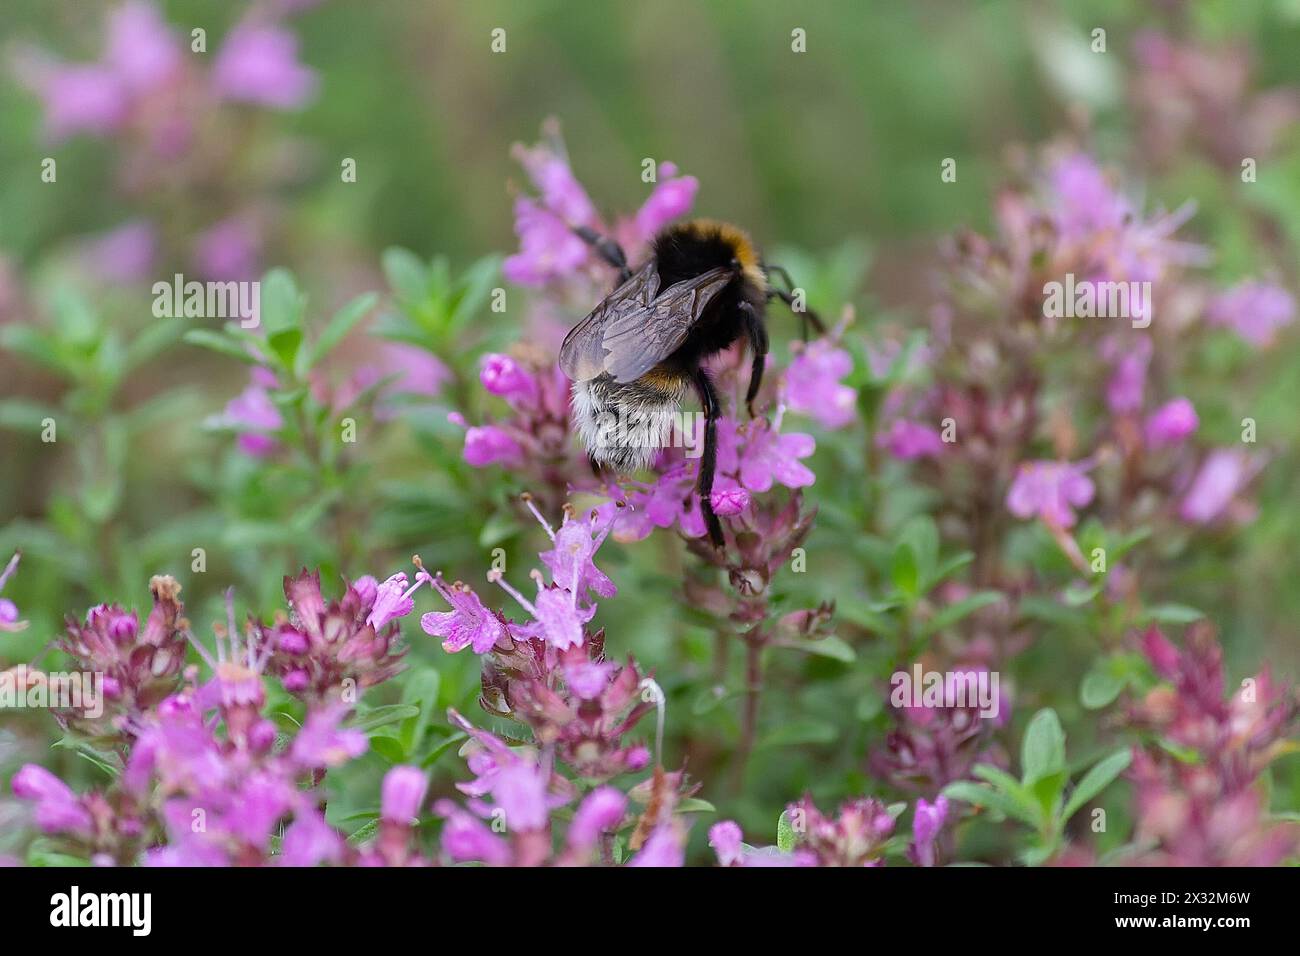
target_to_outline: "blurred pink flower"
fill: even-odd
[[[536,401],[539,394],[539,386],[535,376],[508,355],[497,353],[491,353],[484,356],[481,361],[480,381],[485,389],[492,394],[505,398],[512,406],[525,405]]]
[[[880,435],[877,440],[878,445],[895,457],[904,460],[909,460],[927,457],[937,457],[943,453],[944,445],[940,433],[932,427],[901,419],[895,419],[892,423],[888,432]]]
[[[1184,397],[1178,397],[1163,405],[1148,417],[1145,427],[1146,441],[1153,447],[1164,447],[1180,443],[1197,429],[1199,423],[1197,414],[1191,401]]]
[[[520,252],[507,257],[503,264],[503,274],[508,281],[521,285],[538,286],[573,273],[587,261],[589,251],[586,243],[574,234],[562,219],[532,199],[521,197],[515,203],[515,230],[520,240]]]
[[[1276,285],[1263,282],[1242,282],[1214,298],[1208,306],[1207,317],[1212,325],[1232,327],[1242,338],[1257,347],[1266,347],[1272,343],[1278,329],[1290,324],[1295,318],[1295,301],[1288,291]]]
[[[111,68],[97,64],[63,64],[37,51],[27,51],[19,55],[16,65],[16,72],[20,81],[42,100],[45,134],[51,142],[57,143],[81,133],[101,136],[111,134],[120,128],[127,118],[129,106],[126,90],[122,82]]]
[[[452,378],[452,372],[436,355],[420,347],[394,342],[386,342],[380,347],[378,369],[380,377],[397,376],[388,388],[389,393],[408,393],[433,398],[440,394],[444,385]]]
[[[1062,528],[1072,527],[1077,520],[1073,508],[1086,506],[1094,496],[1094,484],[1085,474],[1090,466],[1082,462],[1076,463],[1039,460],[1020,464],[1005,501],[1008,508],[1015,516],[1023,519],[1037,516],[1050,525]]]
[[[289,110],[301,108],[313,97],[318,85],[318,79],[314,71],[298,62],[298,37],[290,30],[275,24],[248,21],[235,26],[225,40],[215,60],[212,77],[214,88],[219,95],[232,100],[249,102],[273,108]]]
[[[813,417],[826,429],[837,429],[852,423],[856,414],[857,391],[839,381],[852,371],[852,359],[848,352],[830,340],[819,339],[801,348],[786,370],[784,378],[784,400],[790,410]]]
[[[524,459],[524,451],[517,441],[506,431],[494,425],[469,426],[466,431],[463,455],[466,462],[474,467],[480,468],[499,463],[507,467],[518,465]]]
[[[1108,406],[1112,413],[1121,414],[1139,410],[1143,403],[1148,368],[1153,348],[1150,338],[1143,335],[1132,339],[1116,336],[1107,338],[1101,345],[1102,358],[1114,364],[1114,370],[1106,385],[1106,398]]]
[[[254,380],[242,393],[230,401],[217,421],[222,426],[234,429],[239,432],[238,447],[244,452],[255,457],[262,457],[271,453],[279,446],[279,442],[271,434],[284,426],[283,417],[278,408],[271,399],[265,386]]]
[[[694,176],[677,176],[678,169],[675,164],[666,161],[659,164],[658,173],[659,180],[651,194],[636,213],[633,222],[637,238],[643,243],[648,242],[671,221],[683,215],[692,208],[699,184]]]
[[[104,59],[120,79],[127,90],[133,94],[145,93],[169,81],[182,65],[182,50],[176,38],[155,6],[142,0],[130,0],[115,11],[109,19],[107,26],[108,36]]]
[[[1193,480],[1180,506],[1180,515],[1185,520],[1196,523],[1209,523],[1221,516],[1249,478],[1252,468],[1246,455],[1235,449],[1216,449],[1207,456]]]
[[[91,271],[108,281],[121,284],[144,281],[152,272],[157,252],[157,235],[154,226],[146,220],[135,220],[82,241],[79,252],[82,260]]]
[[[216,281],[245,280],[253,278],[257,273],[261,239],[260,231],[251,216],[237,215],[218,222],[197,237],[193,253],[196,270],[206,279]]]

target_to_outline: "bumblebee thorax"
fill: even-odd
[[[670,227],[659,234],[654,243],[655,254],[658,259],[661,279],[664,286],[702,273],[717,266],[727,266],[734,262],[739,264],[744,280],[762,294],[767,287],[758,252],[748,233],[733,224],[711,219],[694,219]]]

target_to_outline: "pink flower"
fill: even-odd
[[[715,823],[708,831],[709,844],[714,850],[720,865],[725,866],[731,866],[741,862],[743,858],[743,832],[736,822],[728,820]]]
[[[808,457],[815,451],[816,444],[813,437],[804,433],[779,433],[780,416],[772,424],[764,419],[753,419],[744,426],[744,447],[737,448],[741,429],[734,422],[724,418],[719,424],[719,463],[724,463],[723,435],[727,436],[727,452],[738,460],[738,473],[741,484],[751,492],[768,492],[776,482],[790,488],[799,488],[814,484],[815,474],[798,460]],[[733,469],[728,459],[720,469],[731,473]]]
[[[1108,338],[1102,345],[1101,352],[1104,359],[1114,363],[1114,371],[1106,386],[1106,398],[1109,409],[1116,414],[1136,411],[1142,407],[1148,366],[1153,351],[1150,337],[1142,336],[1131,340],[1114,337]]]
[[[123,284],[142,281],[151,274],[157,251],[157,236],[153,225],[145,220],[135,220],[85,240],[80,247],[81,257],[90,270],[108,281]]]
[[[571,592],[558,588],[540,588],[536,599],[530,610],[540,627],[541,634],[550,645],[559,650],[583,644],[584,626],[594,616],[595,608],[580,608]],[[520,630],[534,637],[531,630]]]
[[[380,348],[377,369],[379,377],[397,376],[387,388],[389,394],[404,393],[434,398],[440,394],[443,387],[452,377],[451,371],[438,357],[425,349],[397,342],[385,342]]]
[[[13,794],[23,800],[34,801],[37,824],[45,833],[69,833],[89,835],[93,824],[89,813],[66,783],[44,768],[33,764],[25,764],[13,777],[10,784]]]
[[[378,632],[393,620],[409,615],[414,608],[412,595],[428,577],[422,572],[417,574],[415,584],[409,586],[405,572],[398,572],[387,579],[377,587],[372,609],[367,618],[367,623]]]
[[[1216,297],[1208,306],[1207,316],[1210,324],[1231,327],[1243,338],[1256,347],[1265,347],[1272,343],[1278,330],[1294,321],[1296,311],[1294,298],[1284,289],[1276,285],[1262,282],[1243,282]]]
[[[272,453],[280,444],[271,434],[283,428],[283,417],[264,386],[255,383],[249,385],[242,393],[228,403],[217,423],[234,429],[240,433],[238,444],[242,451],[256,458]]]
[[[1198,417],[1193,404],[1186,398],[1180,397],[1171,400],[1153,413],[1147,420],[1145,427],[1146,441],[1153,447],[1164,447],[1179,444],[1198,428]]]
[[[442,637],[444,650],[454,653],[468,646],[478,654],[485,654],[507,633],[505,624],[497,614],[487,609],[473,590],[458,581],[449,587],[439,575],[432,578],[432,585],[453,608],[451,612],[428,612],[421,617],[421,626],[430,636]]]
[[[120,79],[111,68],[98,64],[67,65],[51,60],[38,52],[20,56],[17,68],[19,79],[43,101],[45,134],[54,144],[81,133],[103,136],[117,131],[127,119],[129,107],[126,89]]]
[[[829,340],[820,339],[806,345],[800,350],[786,370],[784,380],[784,400],[790,410],[813,417],[826,429],[838,429],[851,423],[856,415],[857,391],[839,381],[852,371],[852,359],[848,352]]]
[[[109,19],[107,27],[108,38],[104,58],[106,64],[112,68],[127,90],[134,94],[146,93],[168,82],[182,66],[182,53],[176,38],[156,8],[150,3],[132,0],[116,10]]]
[[[1248,461],[1244,454],[1234,449],[1217,449],[1208,455],[1196,475],[1180,506],[1180,514],[1183,519],[1195,523],[1209,523],[1220,517],[1247,481],[1249,472]]]
[[[483,357],[480,378],[485,389],[492,394],[503,397],[512,405],[532,403],[538,399],[539,387],[534,376],[508,355],[492,353]]]
[[[424,772],[416,766],[395,766],[385,774],[382,785],[381,808],[381,819],[405,826],[414,823],[418,819],[427,789],[428,781]]]
[[[724,517],[740,514],[748,508],[751,500],[750,493],[744,489],[739,487],[715,489],[710,493],[710,501],[717,516]]]
[[[1006,503],[1009,510],[1019,518],[1039,517],[1047,524],[1062,528],[1072,527],[1076,519],[1073,509],[1087,505],[1093,499],[1094,483],[1085,475],[1089,465],[1050,461],[1032,461],[1020,465],[1008,493]]]
[[[888,432],[878,437],[878,444],[896,458],[903,460],[911,460],[927,457],[938,457],[944,452],[944,443],[940,434],[936,429],[919,423],[897,418],[892,423]]]
[[[532,148],[516,143],[511,154],[524,168],[538,191],[542,206],[565,223],[574,226],[581,225],[594,226],[598,222],[594,205],[572,171],[560,135],[558,125],[554,120],[548,120],[543,127],[543,141]]]
[[[599,697],[609,684],[611,676],[619,670],[618,665],[608,661],[579,661],[572,663],[564,663],[563,668],[565,683],[575,696],[582,700],[593,700]]]
[[[292,867],[313,867],[324,863],[337,864],[343,860],[345,844],[339,833],[329,826],[320,811],[310,810],[297,812],[292,824],[285,830],[280,861],[284,865]]]
[[[257,273],[261,241],[260,229],[250,216],[237,215],[218,222],[196,238],[193,256],[196,268],[206,279],[214,281],[249,280]]]
[[[932,805],[922,797],[917,799],[913,823],[913,841],[909,849],[909,857],[919,866],[934,866],[936,861],[935,842],[946,820],[949,807],[947,798],[940,794]]]
[[[551,572],[553,582],[578,594],[589,589],[601,597],[610,598],[617,594],[617,589],[611,580],[594,565],[594,555],[609,533],[610,523],[603,520],[598,528],[596,518],[590,511],[582,518],[576,518],[566,510],[560,529],[554,532],[530,500],[528,505],[554,543],[554,548],[539,553],[539,558]]]
[[[514,467],[522,462],[524,455],[522,447],[508,432],[496,426],[470,426],[466,432],[464,448],[464,460],[472,466],[480,468],[499,463],[508,467]]]
[[[684,842],[681,835],[672,823],[665,823],[656,827],[639,851],[626,865],[633,867],[682,867],[684,863]]]
[[[0,598],[0,632],[13,632],[25,629],[26,622],[19,621],[19,610],[12,600],[5,598]],[[21,556],[21,552],[15,552],[4,568],[0,573],[0,591],[16,569]]]
[[[634,224],[637,236],[641,242],[648,242],[668,223],[689,211],[693,205],[698,188],[698,180],[692,176],[677,176],[678,171],[675,164],[666,161],[658,165],[659,182],[635,215]]]
[[[338,766],[366,752],[368,748],[368,741],[364,733],[355,729],[340,729],[339,724],[350,708],[346,705],[336,705],[309,712],[305,722],[294,739],[291,751],[292,758],[295,764],[305,769],[319,769]]]
[[[575,234],[565,222],[543,206],[526,197],[521,197],[515,203],[515,230],[520,240],[520,252],[507,257],[503,264],[503,274],[508,281],[521,285],[540,286],[550,281],[571,275],[586,263],[589,253],[588,245]]]
[[[612,787],[603,786],[595,789],[580,804],[570,825],[567,836],[569,847],[573,850],[589,852],[603,833],[612,829],[622,820],[628,799],[620,792]]]
[[[510,848],[488,826],[449,800],[443,799],[436,803],[435,810],[446,819],[441,836],[441,847],[454,862],[474,861],[496,866],[507,865],[510,860]]]
[[[278,109],[299,109],[315,94],[318,83],[315,73],[297,60],[298,40],[292,31],[274,24],[249,21],[238,25],[230,32],[217,55],[212,74],[213,85],[218,94],[231,100],[244,101]]]

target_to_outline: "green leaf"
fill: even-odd
[[[1046,777],[1059,773],[1065,768],[1065,736],[1058,717],[1054,710],[1046,708],[1037,712],[1031,720],[1022,743],[1021,760],[1022,782],[1027,787]]]
[[[1154,606],[1147,609],[1142,616],[1143,622],[1150,622],[1174,624],[1188,624],[1206,617],[1205,613],[1193,607],[1179,604],[1169,603]]]
[[[898,592],[906,597],[910,603],[918,597],[920,586],[920,569],[914,548],[908,542],[901,542],[895,547],[891,571],[891,579]]]
[[[329,321],[307,354],[309,358],[309,368],[316,365],[331,352],[374,307],[377,301],[377,296],[371,292],[359,296],[343,306]],[[303,375],[309,369],[301,369],[298,374]]]
[[[994,589],[977,592],[941,609],[929,618],[919,629],[919,635],[923,637],[942,632],[982,608],[998,602],[1002,599],[1002,594]]]
[[[1100,666],[1096,666],[1085,675],[1080,687],[1080,700],[1084,707],[1090,710],[1105,708],[1115,700],[1127,684],[1127,677],[1114,672],[1107,662],[1099,662]]]
[[[468,735],[462,732],[457,732],[435,745],[421,761],[420,766],[425,769],[431,767],[441,756],[467,739]]]
[[[0,400],[0,428],[37,433],[44,427],[42,423],[47,418],[58,420],[58,410],[53,407],[24,399],[15,398]]]
[[[1115,752],[1097,762],[1077,784],[1062,813],[1061,822],[1066,822],[1080,809],[1114,781],[1131,763],[1131,750],[1126,747]]]
[[[856,654],[852,646],[837,636],[831,635],[820,639],[803,641],[783,642],[780,646],[799,651],[840,661],[846,663],[852,663],[856,658]]]
[[[274,334],[289,329],[298,329],[301,336],[302,318],[305,306],[305,297],[299,290],[291,273],[283,269],[273,269],[265,275],[260,284],[260,321],[266,332],[268,339]]]
[[[1040,826],[1042,821],[1041,804],[1034,794],[1011,775],[989,764],[978,764],[971,770],[974,775],[991,784],[1014,802],[1023,811],[1015,817],[1036,827]]]
[[[402,691],[401,703],[419,706],[419,714],[403,722],[400,736],[407,760],[414,755],[436,713],[441,679],[439,671],[431,667],[424,667],[408,676]]]
[[[996,811],[1005,817],[1018,820],[1034,828],[1039,827],[1039,820],[1037,816],[1008,795],[990,786],[963,780],[949,784],[943,791],[945,796],[981,807]]]
[[[207,329],[193,329],[186,332],[182,338],[186,343],[210,349],[240,361],[250,364],[258,364],[257,356],[252,355],[244,346],[235,340],[223,334]]]
[[[421,710],[417,707],[407,704],[396,704],[376,707],[358,716],[352,726],[364,732],[369,733],[379,728],[393,724],[414,716],[418,716]]]
[[[381,258],[381,266],[390,286],[399,300],[405,303],[419,303],[428,296],[428,278],[425,265],[415,254],[404,248],[392,247],[383,252]]]
[[[297,357],[303,341],[303,334],[301,328],[289,327],[268,334],[267,343],[274,355],[285,369],[297,369]]]
[[[675,812],[682,813],[716,813],[716,807],[708,801],[697,798],[684,798],[676,805]]]
[[[797,843],[797,836],[791,824],[789,817],[789,810],[782,812],[778,819],[777,825],[776,842],[777,847],[780,851],[788,853],[793,851]]]
[[[759,749],[801,745],[830,744],[839,737],[839,730],[833,723],[809,718],[805,719],[788,721],[780,725],[762,739],[758,745]]]

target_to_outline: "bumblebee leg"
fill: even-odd
[[[715,475],[717,451],[716,422],[720,415],[720,405],[714,385],[705,370],[701,368],[695,371],[693,379],[705,416],[705,432],[702,454],[699,465],[697,485],[702,513],[711,543],[718,549],[725,547],[725,540],[719,520],[713,510],[711,495]]]
[[[766,359],[769,349],[769,340],[765,326],[750,303],[742,301],[740,307],[745,317],[745,326],[753,355],[750,380],[746,396],[746,405],[751,418],[755,417],[753,403],[760,389],[766,364]]]
[[[808,341],[808,327],[810,323],[820,336],[826,334],[826,328],[815,311],[806,308],[800,309],[794,309],[793,290],[796,288],[787,270],[778,265],[764,264],[763,269],[768,276],[779,275],[785,283],[788,291],[778,289],[774,287],[769,287],[768,298],[779,298],[799,316],[801,323],[801,334],[804,341]]]
[[[581,239],[590,245],[597,254],[610,265],[619,270],[620,276],[620,282],[625,282],[633,275],[628,266],[626,256],[620,245],[612,239],[584,226],[576,226],[572,231]]]

